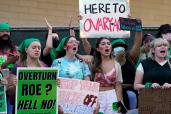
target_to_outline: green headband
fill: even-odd
[[[114,39],[111,44],[112,44],[112,47],[123,46],[126,50],[128,47],[124,40],[122,39]]]
[[[61,52],[61,51],[65,51],[64,47],[67,41],[68,41],[68,37],[64,37],[64,39],[63,37],[57,48],[56,47],[56,51]]]
[[[28,48],[31,43],[34,42],[41,42],[36,38],[30,38],[25,40],[19,45],[18,50],[21,54],[22,53],[25,51],[25,48]]]
[[[3,22],[1,23],[0,24],[0,31],[9,30],[10,30],[11,27],[10,24],[6,23],[8,22]]]

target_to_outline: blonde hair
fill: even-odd
[[[155,59],[154,58],[154,54],[153,50],[157,47],[161,45],[164,45],[168,47],[169,50],[169,42],[165,39],[161,38],[157,38],[155,39],[150,43],[150,47],[151,49],[150,50],[151,58]]]

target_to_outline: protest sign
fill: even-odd
[[[59,98],[59,105],[63,108],[64,112],[64,113],[71,114],[93,114],[93,110],[97,103],[97,99],[99,91],[99,83],[95,82],[87,81],[83,80],[71,79],[64,78],[60,78]]]
[[[4,85],[0,85],[0,114],[7,114],[7,108],[6,101],[6,97],[5,86]]]
[[[129,30],[130,32],[130,30],[138,32],[142,31],[142,26],[141,22],[137,21],[139,20],[134,19],[124,18],[121,17],[119,18],[120,22],[120,29],[123,30]]]
[[[80,37],[83,38],[97,38],[101,37],[118,38],[127,38],[130,36],[130,32],[121,30],[120,29],[119,17],[123,17],[127,18],[130,14],[129,4],[129,0],[102,0],[104,1],[96,0],[79,0],[79,4],[80,22]]]
[[[1,85],[0,83],[0,114],[7,114],[7,110],[6,101],[6,96],[5,85]],[[3,75],[1,71],[0,74],[0,79],[3,79]]]
[[[147,88],[140,90],[139,97],[139,110],[138,108],[139,114],[171,114],[171,96],[170,98],[171,93],[171,89],[156,89],[150,88]]]
[[[56,114],[57,110],[57,102],[56,87],[56,79],[58,74],[59,74],[57,69],[51,68],[21,68],[17,69],[17,78],[18,80],[16,92],[16,105],[15,110],[16,108],[16,114]]]

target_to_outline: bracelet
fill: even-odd
[[[153,83],[146,82],[145,84],[145,88],[151,88],[152,84]]]
[[[74,35],[70,35],[69,37],[76,37]]]

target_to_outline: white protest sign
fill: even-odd
[[[88,0],[79,0],[79,10],[81,18],[80,21],[80,37],[83,38],[97,38],[101,37],[118,38],[126,38],[130,37],[130,32],[121,30],[120,29],[119,17],[123,17],[127,18],[130,14],[129,4],[129,0]]]
[[[92,114],[95,107],[96,107],[97,103],[97,99],[99,91],[99,83],[95,82],[87,81],[83,80],[71,79],[64,78],[60,78],[59,98],[59,102],[58,103],[62,108],[64,112],[64,113],[71,114]]]

